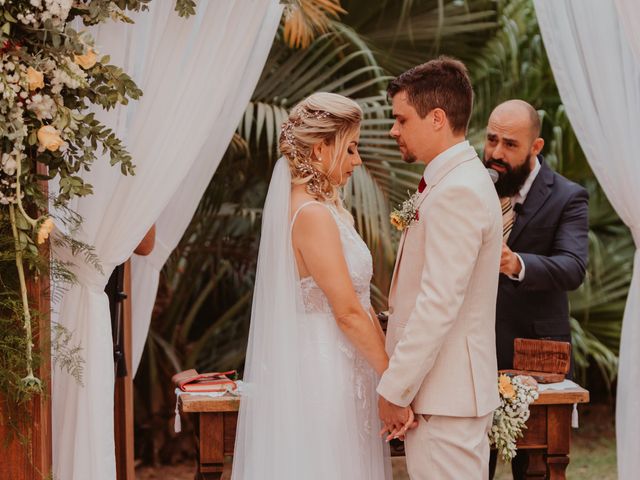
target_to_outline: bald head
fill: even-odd
[[[483,159],[486,166],[498,172],[500,178],[496,183],[496,189],[499,196],[511,197],[517,193],[524,183],[537,161],[537,155],[541,153],[545,141],[540,136],[540,119],[535,109],[529,104],[521,100],[509,100],[497,106],[493,111],[488,121]]]
[[[516,126],[528,128],[531,133],[531,139],[532,141],[540,136],[541,128],[540,118],[534,107],[525,101],[518,99],[511,99],[500,104],[492,111],[489,122],[495,117],[500,124],[505,122]]]

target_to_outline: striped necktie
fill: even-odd
[[[510,234],[515,220],[515,217],[510,197],[503,197],[500,199],[502,211],[503,225],[503,239],[505,243],[508,239]]]

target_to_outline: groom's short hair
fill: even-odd
[[[444,110],[454,133],[466,133],[472,109],[473,97],[473,91],[467,69],[461,61],[445,56],[442,56],[417,66],[403,73],[390,82],[387,91],[389,98],[393,98],[399,92],[406,91],[410,103],[422,119],[435,108],[440,108]]]

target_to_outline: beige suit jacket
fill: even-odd
[[[495,311],[502,241],[502,217],[498,198],[491,180],[473,148],[467,145],[433,171],[425,170],[427,187],[418,198],[419,217],[402,234],[389,295],[389,318],[386,345],[390,363],[378,386],[378,393],[394,404],[405,406],[411,404],[416,413],[460,417],[479,417],[488,414],[499,405],[495,335]]]

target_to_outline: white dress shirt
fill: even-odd
[[[423,178],[428,186],[430,181],[443,164],[444,165],[447,161],[447,160],[457,155],[461,151],[469,147],[469,141],[465,140],[450,147],[436,156],[426,165]]]
[[[511,199],[512,208],[517,204],[522,204],[524,203],[533,183],[541,168],[540,162],[536,159],[535,165],[519,191]],[[520,263],[521,269],[518,275],[513,276],[509,276],[512,280],[521,281],[524,279],[525,273],[525,265],[520,255],[514,252]],[[517,212],[513,214],[517,216]]]

